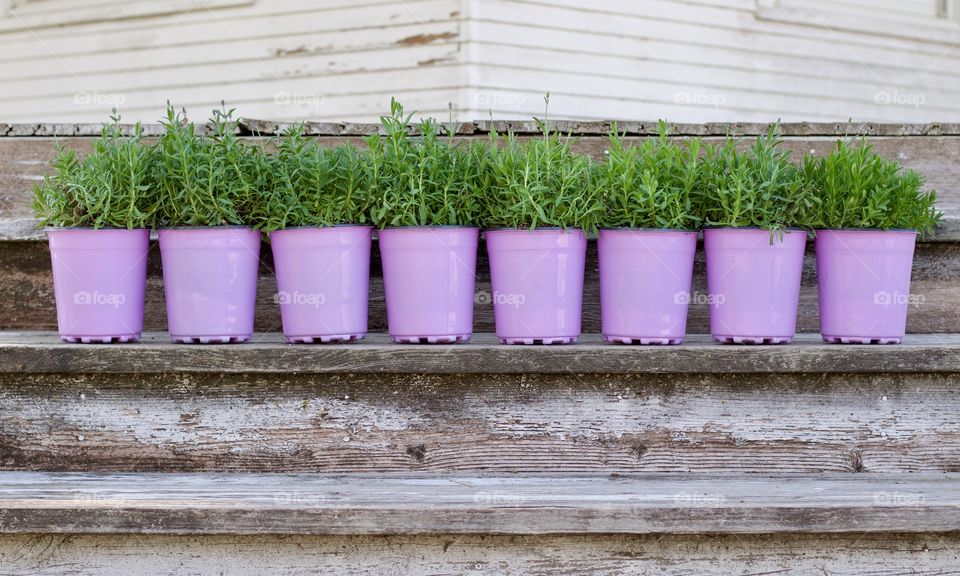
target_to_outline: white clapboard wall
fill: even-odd
[[[525,117],[543,112],[542,94],[552,92],[551,112],[555,117],[644,119],[663,118],[684,122],[785,120],[960,121],[960,0],[609,0],[590,2],[571,0],[0,0],[0,122],[78,122],[102,120],[115,105],[127,120],[155,121],[168,98],[198,117],[224,99],[244,116],[261,118],[370,121],[386,110],[392,95],[420,113],[446,118],[451,103],[459,120]]]
[[[463,25],[460,0],[135,0],[17,0],[0,22],[0,122],[61,121],[100,121],[117,104],[125,120],[157,121],[168,98],[195,115],[205,115],[223,99],[246,117],[340,119],[371,119],[385,111],[393,94],[414,109],[446,114],[448,101],[457,104],[465,81],[459,66]]]

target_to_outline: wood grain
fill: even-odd
[[[775,574],[785,576],[828,574],[832,576],[955,576],[960,559],[960,534],[810,534],[700,536],[688,535],[477,536],[463,535],[407,536],[308,536],[272,535],[246,536],[70,535],[0,535],[0,576],[83,574],[91,576],[170,576],[220,574],[276,576],[311,576],[319,574],[354,576],[390,575],[419,576],[579,576],[587,573],[602,576],[717,576]]]
[[[0,532],[59,534],[327,534],[331,535],[502,534],[724,534],[890,532],[939,532],[960,530],[960,475],[917,476],[767,477],[583,477],[561,476],[525,477],[409,477],[372,476],[173,474],[52,474],[7,472],[0,474]]]
[[[97,371],[84,374],[0,373],[0,470],[165,472],[212,471],[251,472],[538,474],[761,474],[960,473],[960,391],[955,374],[645,374],[623,375],[550,374],[489,375],[303,374],[292,369],[277,374],[111,374]]]

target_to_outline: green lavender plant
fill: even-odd
[[[268,232],[285,228],[303,226],[328,226],[366,222],[369,205],[369,190],[367,183],[368,161],[365,153],[350,145],[331,147],[320,146],[316,139],[303,136],[303,125],[296,125],[275,141],[276,155],[267,159],[272,165],[272,178],[254,211],[253,219],[257,227]]]
[[[773,126],[766,135],[759,136],[750,148],[742,151],[734,138],[728,138],[723,145],[707,147],[702,166],[703,172],[696,202],[697,210],[703,217],[705,226],[734,227],[757,227],[779,233],[785,228],[806,226],[808,219],[807,214],[813,203],[810,187],[803,177],[801,170],[791,161],[789,152],[780,147],[782,140],[777,134],[778,126]]]
[[[617,125],[613,125],[605,161],[595,164],[592,182],[604,204],[604,211],[600,218],[600,225],[610,228],[696,229],[700,221],[694,210],[693,197],[701,181],[702,163],[700,158],[701,142],[697,137],[682,144],[670,140],[666,123],[660,121],[658,138],[645,140],[637,146],[625,146],[623,136],[617,132]]]
[[[236,134],[237,123],[233,118],[233,110],[214,110],[210,120],[211,134],[201,133],[194,124],[187,122],[184,112],[177,112],[168,104],[166,118],[163,122],[165,132],[158,144],[161,224],[168,227],[191,226],[250,225],[251,214],[260,201],[259,196],[270,186],[272,170],[271,161],[260,146],[244,142]]]
[[[934,191],[923,192],[924,180],[919,173],[901,168],[897,163],[878,156],[864,137],[856,141],[838,140],[836,148],[827,156],[819,157],[808,155],[803,160],[803,175],[813,191],[814,204],[809,213],[809,226],[820,229],[864,228],[885,229],[911,229],[925,235],[932,232],[942,215],[936,208],[936,195]]]
[[[483,222],[486,227],[535,229],[539,227],[581,228],[589,232],[594,231],[603,208],[598,188],[590,185],[591,162],[588,157],[572,153],[570,136],[564,138],[549,129],[547,114],[543,120],[535,120],[543,136],[522,142],[512,133],[503,137],[491,128],[490,164],[492,179],[490,192],[483,197]],[[549,106],[549,94],[544,101]]]
[[[423,120],[419,126],[419,136],[412,135],[410,129],[411,115],[405,115],[401,103],[391,100],[391,115],[380,117],[384,135],[372,135],[366,139],[369,149],[368,180],[371,197],[371,219],[378,227],[397,226],[476,225],[478,211],[478,195],[482,192],[486,155],[475,146],[456,147],[452,141],[452,131],[448,130],[448,138],[444,139],[436,121],[431,119]]]
[[[33,208],[42,225],[58,227],[125,228],[144,228],[152,225],[157,203],[157,186],[154,178],[156,157],[152,148],[143,142],[141,124],[136,124],[131,135],[123,136],[119,116],[114,113],[109,124],[105,124],[92,152],[81,161],[75,151],[58,145],[56,155],[52,163],[53,173],[45,177],[43,182],[34,187]]]

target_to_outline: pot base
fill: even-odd
[[[178,336],[170,335],[171,342],[185,344],[219,344],[240,343],[248,341],[252,335],[238,335],[216,336]]]
[[[683,343],[683,338],[663,338],[659,337],[651,338],[640,338],[616,336],[610,336],[604,335],[603,338],[605,342],[615,343],[627,345],[678,345]]]
[[[321,336],[283,336],[286,343],[293,344],[333,343],[339,343],[362,340],[365,336],[365,333],[355,333],[353,334],[327,335]]]
[[[391,336],[391,340],[395,343],[402,344],[448,344],[463,343],[469,341],[471,334],[461,334],[459,335],[421,336]]]
[[[823,336],[823,341],[828,343],[843,344],[865,344],[863,345],[876,344],[882,345],[891,344],[900,344],[903,338],[895,337],[886,338],[882,337],[854,337],[832,336]]]
[[[574,344],[578,342],[578,337],[557,337],[535,338],[508,338],[499,338],[500,344],[523,345],[541,345]]]
[[[86,344],[95,343],[103,344],[114,343],[126,343],[139,341],[142,335],[138,333],[136,334],[115,335],[105,336],[67,336],[61,335],[60,337],[63,342],[72,343],[82,343]]]
[[[792,337],[776,337],[754,336],[720,336],[714,335],[713,337],[716,342],[726,344],[747,344],[760,345],[767,344],[771,345],[788,344],[792,343]]]

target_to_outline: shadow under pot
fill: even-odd
[[[416,343],[449,344],[468,341],[472,334],[476,260],[479,230],[473,227],[436,226],[386,228],[378,232],[379,246],[381,256],[389,335],[396,343]]]
[[[892,344],[901,342],[905,333],[908,308],[911,302],[910,285],[914,250],[918,234],[914,231],[900,230],[846,230],[817,230],[815,241],[819,294],[820,328],[824,340],[832,343]]]
[[[680,344],[684,340],[697,240],[696,231],[640,229],[600,229],[598,240],[602,334],[605,341],[627,344],[658,345]]]
[[[491,273],[492,299],[494,307],[497,338],[504,344],[568,344],[577,342],[581,332],[582,299],[587,241],[582,231],[578,229],[541,228],[533,230],[503,229],[485,231]]]
[[[804,252],[807,240],[806,231],[790,229],[773,233],[767,230],[752,228],[712,228],[703,230],[704,236],[711,332],[716,341],[724,343],[747,344],[779,344],[790,343],[795,335]]]
[[[59,333],[62,340],[68,342],[99,343],[139,341],[143,330],[146,275],[149,246],[149,229],[99,229],[61,228],[47,230],[50,247]]]
[[[278,292],[273,298],[280,306],[284,338],[288,343],[342,342],[362,339],[367,333],[370,258],[372,227],[359,225],[345,225],[329,227],[304,227],[273,231],[270,235]]]
[[[260,232],[246,227],[212,227],[208,228],[177,228],[160,230],[159,235],[167,313],[168,329],[172,341],[180,343],[226,343],[247,341],[252,336],[259,263]]]

